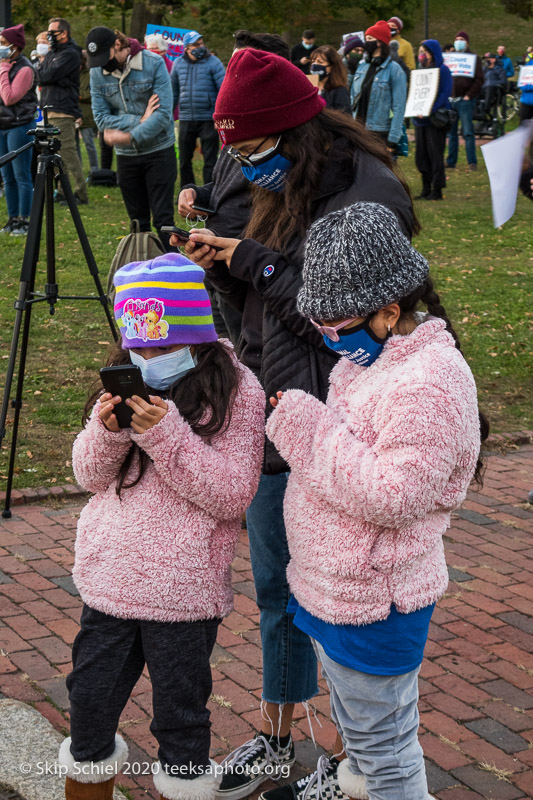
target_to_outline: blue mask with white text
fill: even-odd
[[[278,152],[270,158],[259,164],[251,166],[241,166],[242,172],[247,180],[261,187],[270,191],[279,192],[283,190],[286,177],[293,164]]]
[[[380,355],[388,336],[383,339],[377,337],[370,327],[367,319],[364,322],[344,333],[339,330],[339,341],[335,342],[323,335],[324,342],[328,348],[336,352],[341,356],[358,365],[367,367],[374,363]]]

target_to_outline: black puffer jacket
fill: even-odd
[[[82,116],[79,100],[81,49],[72,39],[60,45],[56,51],[50,51],[46,56],[41,64],[35,67],[37,82],[41,87],[41,107],[49,106],[49,110],[78,118]]]
[[[308,321],[299,314],[296,307],[296,298],[302,283],[301,272],[303,260],[304,240],[294,240],[282,255],[250,239],[245,239],[236,247],[229,270],[224,264],[216,263],[209,273],[212,282],[225,298],[243,312],[242,334],[239,349],[240,360],[257,373],[267,396],[267,414],[272,411],[268,398],[277,392],[298,387],[324,401],[327,395],[329,375],[339,357],[324,345],[322,338]],[[410,239],[413,226],[413,214],[411,201],[396,176],[376,158],[359,151],[355,153],[344,139],[339,138],[332,148],[314,204],[313,221],[359,201],[379,202],[387,206],[397,215],[403,231]],[[270,441],[266,439],[263,472],[272,475],[289,469]]]

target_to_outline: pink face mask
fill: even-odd
[[[428,62],[428,58],[427,54],[423,53],[422,53],[418,55],[418,62],[423,65]]]

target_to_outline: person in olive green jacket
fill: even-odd
[[[403,26],[402,20],[398,16],[393,16],[387,21],[391,32],[391,41],[396,41],[398,44],[398,54],[399,56],[410,70],[414,70],[416,66],[414,56],[412,45],[406,39],[402,38],[401,33]]]

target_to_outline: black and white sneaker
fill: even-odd
[[[339,763],[338,759],[321,756],[318,761],[316,771],[294,782],[281,787],[270,790],[261,794],[259,800],[351,800],[340,788],[337,775]]]
[[[5,225],[0,229],[0,233],[10,234],[12,232],[13,228],[18,222],[18,218],[16,217],[10,217],[7,221]]]
[[[262,734],[258,734],[255,738],[244,743],[225,758],[221,765],[224,769],[221,783],[216,793],[216,797],[220,800],[239,800],[250,795],[264,782],[269,779],[276,780],[283,776],[287,777],[287,771],[295,762],[294,745],[291,738],[285,747],[281,747]]]
[[[29,228],[29,217],[19,217],[13,225],[10,236],[17,237],[27,236]]]

